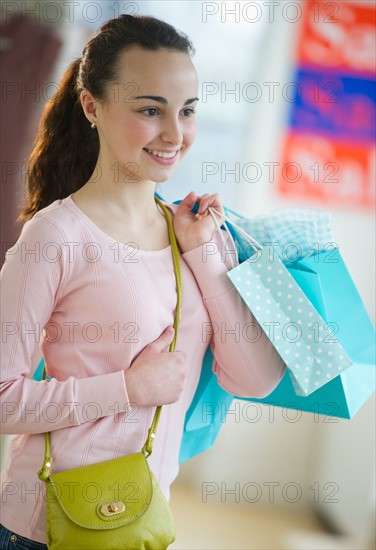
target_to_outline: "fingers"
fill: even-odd
[[[179,203],[179,208],[181,208],[185,211],[191,211],[194,205],[197,201],[197,197],[196,192],[192,191]]]
[[[170,345],[173,339],[174,334],[174,330],[173,326],[168,326],[161,334],[159,337],[150,344],[148,345],[152,345],[156,351],[162,352],[163,351]]]
[[[199,204],[198,215],[202,215],[206,212],[209,207],[212,207],[222,214],[224,214],[219,193],[214,193],[216,194],[205,194],[198,198],[200,205]]]
[[[211,206],[222,213],[224,213],[222,208],[221,201],[219,193],[211,194],[206,193],[200,196],[193,191],[192,191],[181,201],[180,205],[191,210],[197,201],[199,203],[198,214],[202,215],[206,212],[208,207]]]
[[[196,213],[195,217],[199,220],[202,219],[202,218],[207,216],[209,211],[207,210],[203,213],[205,214],[202,214]]]

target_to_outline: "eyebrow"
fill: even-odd
[[[147,96],[136,96],[132,99],[150,99],[158,102],[164,104],[168,104],[168,102],[166,98],[159,96],[149,96],[145,95]],[[195,101],[199,101],[199,99],[198,97],[194,97],[185,101],[184,106],[192,103]]]

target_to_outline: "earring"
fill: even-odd
[[[91,128],[94,129],[96,128],[96,126],[94,122],[91,124]]]

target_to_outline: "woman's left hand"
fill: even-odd
[[[224,215],[224,213],[218,193],[212,194],[204,194],[199,196],[193,191],[182,200],[174,214],[173,222],[176,238],[183,253],[199,246],[211,240],[217,228],[211,215],[207,209],[212,207]],[[191,210],[196,202],[199,203],[198,216]],[[216,216],[219,226],[223,223],[224,218],[214,214]]]

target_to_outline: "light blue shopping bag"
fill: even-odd
[[[352,362],[331,328],[335,327],[340,333],[340,327],[333,323],[327,323],[322,317],[271,247],[265,246],[258,250],[247,260],[228,272],[228,276],[287,366],[295,391],[297,395],[307,396],[351,366]],[[317,260],[325,261],[326,253]]]
[[[332,325],[333,331],[339,330],[333,335],[338,338],[352,362],[352,366],[307,397],[298,396],[287,372],[275,390],[267,397],[260,399],[246,398],[250,401],[334,417],[351,419],[374,392],[376,384],[375,354],[375,329],[358,292],[347,269],[339,250],[325,251],[318,256],[314,255],[287,266],[289,271],[323,318]]]

